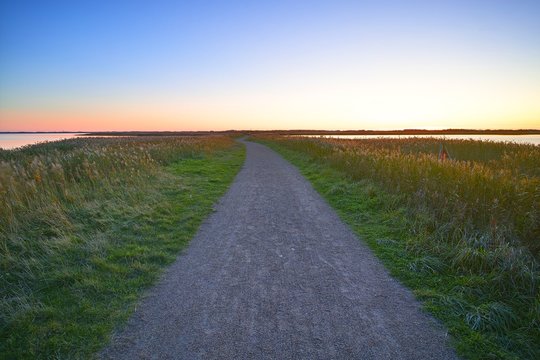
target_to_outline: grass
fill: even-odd
[[[0,358],[90,358],[105,345],[113,329],[120,326],[128,317],[143,291],[155,281],[165,266],[171,263],[192,237],[202,221],[212,210],[213,204],[225,191],[243,162],[245,150],[227,137],[165,138],[77,139],[29,147],[21,150],[0,152],[0,191],[6,206],[0,209],[0,293]]]
[[[454,160],[441,162],[437,158],[440,141],[432,139],[354,140],[315,139],[278,137],[258,137],[261,141],[273,148],[298,167],[348,224],[365,240],[394,276],[412,289],[428,310],[445,323],[451,334],[458,353],[467,359],[540,359],[540,308],[538,248],[540,185],[538,166],[540,162],[540,147],[470,141],[447,141],[446,146]]]

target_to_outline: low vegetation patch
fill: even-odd
[[[14,151],[0,151],[0,195],[3,203],[0,212],[0,351],[1,358],[88,358],[106,344],[112,330],[126,320],[144,290],[155,281],[164,267],[174,261],[179,251],[192,237],[202,221],[212,210],[213,204],[225,191],[244,161],[244,150],[229,137],[149,137],[106,139],[77,139],[32,146]]]
[[[349,140],[269,136],[257,138],[276,150],[297,166],[353,229],[366,241],[394,275],[411,288],[433,314],[444,322],[453,336],[458,353],[468,359],[540,359],[540,271],[539,260],[540,242],[540,147],[516,144],[455,140],[444,141],[452,159],[440,161],[438,155],[441,139],[383,139]]]

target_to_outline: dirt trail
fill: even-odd
[[[205,221],[188,248],[166,272],[157,286],[150,290],[122,332],[115,335],[110,346],[101,353],[102,358],[123,359],[438,359],[455,359],[456,355],[447,345],[448,338],[444,329],[423,312],[411,293],[392,278],[369,250],[338,217],[295,168],[274,152],[262,145],[246,142],[247,158],[243,168],[213,214]]]

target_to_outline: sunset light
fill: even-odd
[[[73,2],[53,5],[40,2],[21,1],[1,4],[0,61],[0,131],[193,130],[260,129],[387,129],[422,128],[540,128],[540,39],[539,3],[534,1],[362,2],[283,2],[260,3],[226,2],[196,3],[94,2],[84,5]]]

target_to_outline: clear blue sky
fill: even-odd
[[[540,127],[540,1],[265,1],[28,1],[1,1],[0,14],[0,130],[123,129],[144,129],[311,128],[498,127]]]

